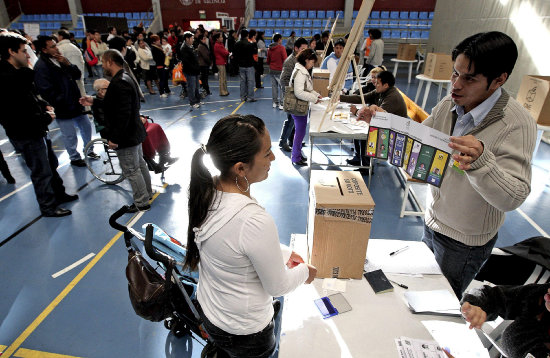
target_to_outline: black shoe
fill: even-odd
[[[283,151],[290,152],[292,151],[292,149],[288,144],[284,143],[280,143],[279,146]]]
[[[293,145],[293,141],[292,140],[288,140],[288,145],[291,149]]]
[[[87,156],[92,159],[96,160],[100,159],[100,156],[94,152],[92,151],[88,153]]]
[[[179,160],[179,157],[170,157],[166,158],[166,159],[164,163],[164,165],[168,167],[169,166],[170,166]]]
[[[83,159],[80,159],[76,160],[71,160],[71,165],[79,167],[86,167],[86,164],[84,160]]]
[[[79,196],[75,194],[76,195],[70,195],[66,193],[63,194],[63,195],[56,198],[57,202],[61,204],[62,203],[66,203],[74,201],[79,199]]]
[[[262,89],[266,87],[261,86],[259,87],[256,87],[256,89]]]
[[[359,158],[355,157],[351,159],[346,159],[347,164],[350,165],[357,166],[361,164],[361,162]]]
[[[229,96],[230,93],[226,93],[228,94],[220,94],[220,96]]]
[[[151,205],[149,204],[139,207],[135,205],[135,203],[131,205],[130,204],[128,212],[126,213],[136,213],[139,211],[148,211],[151,209]]]
[[[7,182],[7,183],[11,184],[15,184],[16,182],[14,178],[13,177],[10,172],[6,172],[8,173],[2,173],[5,178]]]
[[[302,151],[301,156],[303,160],[307,160],[308,159],[306,155],[305,154],[304,155]]]
[[[305,141],[302,142],[302,147],[306,147],[307,146]]]
[[[71,215],[72,213],[70,210],[62,208],[57,208],[55,211],[47,213],[42,213],[42,216],[45,217],[61,217]]]
[[[301,160],[297,162],[293,162],[293,165],[298,166],[307,166],[307,161],[306,161],[303,159],[301,159]]]
[[[248,99],[245,101],[250,102],[257,102],[257,100],[253,98],[252,99]]]

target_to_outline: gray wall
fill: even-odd
[[[550,75],[550,1],[546,0],[437,0],[435,12],[429,40],[426,47],[427,52],[441,52],[450,53],[453,47],[463,39],[478,32],[489,31],[501,31],[512,37],[518,47],[519,55],[514,71],[504,87],[515,97],[519,88],[521,80],[524,75]]]

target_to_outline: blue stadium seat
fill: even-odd
[[[53,20],[56,21],[60,21],[61,19],[61,14],[53,14]]]
[[[267,10],[264,10],[262,14],[262,17],[266,19],[272,18],[271,17],[271,11]]]
[[[282,10],[281,13],[281,18],[284,19],[290,18],[289,17],[289,11],[287,10]]]
[[[299,13],[299,18],[302,19],[307,19],[308,15],[308,12],[305,10],[300,10]]]
[[[20,17],[19,21],[25,22],[29,21],[28,16],[29,15],[24,14],[23,13]]]
[[[109,13],[102,13],[101,16],[105,17],[109,17]]]
[[[265,39],[265,41],[264,41],[267,47],[268,46],[272,43],[272,40],[269,39]]]
[[[314,10],[309,10],[308,13],[308,18],[311,19],[315,19],[316,17],[316,13],[318,13]]]
[[[434,15],[434,12],[429,12],[428,18],[431,19],[433,19]]]
[[[428,12],[420,12],[419,15],[419,19],[428,19]]]
[[[129,12],[125,13],[125,18],[128,19],[132,19],[132,13],[127,13]]]
[[[324,10],[318,10],[317,12],[317,16],[315,16],[319,19],[324,19],[326,16],[326,14]]]
[[[380,24],[379,27],[382,28],[389,28],[389,20],[380,20]]]
[[[116,17],[116,13],[109,13],[109,17]]]
[[[147,28],[150,26],[152,21],[148,20],[144,21],[143,20],[144,27]]]
[[[362,34],[364,34],[364,38],[365,38],[369,37],[368,30],[369,29],[364,29],[364,33]]]
[[[409,16],[408,12],[406,11],[401,11],[399,15],[399,18],[403,20],[408,20]]]
[[[294,20],[286,20],[285,23],[285,27],[289,27],[290,28],[294,26]]]
[[[62,14],[61,16],[61,20],[64,21],[72,21],[72,19],[71,14]]]
[[[432,24],[432,20],[428,20],[427,23],[428,28],[431,28]]]
[[[94,13],[93,17],[94,16],[100,17],[103,15],[100,13]]]
[[[369,18],[374,19],[379,19],[380,17],[380,12],[378,11],[371,11],[371,13],[369,17]]]
[[[408,24],[410,29],[417,29],[418,27],[418,21],[413,20],[409,20],[409,23]]]
[[[380,18],[383,19],[389,19],[390,15],[390,12],[388,11],[381,11],[380,14]]]
[[[418,15],[420,14],[416,11],[411,11],[409,14],[409,19],[418,19]]]
[[[279,27],[284,27],[285,25],[285,20],[281,19],[277,19],[279,20],[276,20],[276,25],[274,26],[281,28]]]
[[[419,22],[418,20],[418,28],[421,29],[427,29],[428,27],[428,21],[424,20],[420,20]]]
[[[260,19],[258,20],[258,24],[257,26],[261,28],[265,28],[267,24],[266,20],[264,19]]]
[[[124,13],[120,13],[120,12],[116,14],[116,17],[119,18],[124,18]]]
[[[298,18],[299,13],[298,12],[297,10],[291,10],[290,13],[289,17],[294,19]]]
[[[292,30],[288,28],[287,28],[285,29],[284,29],[282,34],[283,34],[284,37],[289,37],[291,33]]]
[[[77,30],[75,36],[77,38],[84,38],[85,36],[85,35],[84,31],[81,30]]]
[[[312,21],[312,26],[315,27],[322,27],[323,25],[323,21],[319,19],[316,19]]]
[[[386,38],[386,39],[391,37],[391,31],[389,30],[383,30],[382,33],[382,38]]]
[[[390,14],[390,19],[399,19],[399,11],[391,11]]]
[[[380,20],[372,20],[370,21],[371,27],[373,27],[374,28],[378,26],[380,22]]]
[[[281,14],[279,10],[273,10],[272,13],[272,18],[277,19],[279,19]]]
[[[46,19],[49,21],[53,21],[54,19],[53,14],[46,14]]]
[[[321,34],[323,32],[323,28],[312,28],[311,30],[313,34]]]
[[[294,27],[299,28],[303,27],[303,20],[294,20]]]
[[[254,13],[254,18],[258,19],[262,18],[262,13],[263,15],[262,11],[256,10]]]
[[[391,32],[391,38],[394,39],[399,39],[401,34],[400,31],[395,31],[395,30]]]
[[[279,33],[279,34],[283,34],[283,29],[279,28],[275,28],[277,29],[274,29],[274,34]]]
[[[302,37],[311,37],[312,35],[311,29],[303,29],[302,33]]]
[[[58,30],[61,28],[61,23],[59,22],[55,22],[52,24],[52,28]]]
[[[358,16],[358,12],[360,11],[355,10],[357,11],[353,11],[352,16],[353,20],[354,19]]]
[[[334,19],[335,17],[335,12],[331,10],[327,11],[326,12],[326,18],[329,18]]]
[[[266,26],[269,28],[271,28],[275,27],[275,20],[273,19],[268,19],[267,22]]]
[[[47,21],[47,15],[45,14],[40,14],[39,17],[40,21]]]
[[[427,31],[422,31],[421,34],[421,39],[429,39],[429,33],[431,32]]]
[[[274,34],[273,29],[266,29],[264,34],[265,36],[266,37],[271,38],[273,35]]]
[[[400,26],[398,26],[398,21],[394,20],[390,20],[389,24],[389,28],[392,29],[396,29]]]
[[[409,32],[407,31],[401,31],[400,38],[401,38],[405,39],[409,37]]]
[[[296,36],[296,37],[300,37],[302,36],[302,32],[301,29],[294,29]]]
[[[254,28],[258,26],[258,21],[254,19],[253,19],[249,21],[249,28]]]
[[[338,15],[339,19],[343,19],[344,17],[344,11],[339,10],[341,11],[336,11],[336,15]]]
[[[42,15],[35,14],[33,15],[29,15],[32,17],[32,21],[38,21],[40,20],[40,16]]]
[[[132,14],[132,19],[136,20],[140,20],[141,19],[140,17],[140,13],[138,12]]]
[[[287,40],[285,39],[283,39],[282,44],[284,46],[286,46]]]
[[[80,21],[78,21],[76,26],[75,29],[83,29],[84,27],[82,22]]]
[[[419,39],[421,38],[421,34],[420,31],[411,31],[410,34],[410,38],[413,39]]]
[[[314,25],[311,24],[313,24],[312,20],[308,19],[307,19],[303,21],[303,27],[306,28],[310,28]]]

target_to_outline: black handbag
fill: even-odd
[[[136,314],[143,318],[154,322],[158,322],[170,316],[173,311],[169,293],[172,286],[171,277],[172,268],[170,266],[166,272],[166,279],[161,276],[143,257],[139,251],[129,247],[128,263],[126,269],[126,274],[128,282],[128,288],[130,300]]]
[[[298,115],[302,116],[308,113],[309,106],[309,102],[297,98],[294,93],[294,78],[297,71],[298,70],[294,70],[290,80],[289,85],[285,87],[285,91],[284,95],[283,104],[284,111],[291,114]],[[304,90],[306,90],[306,86],[304,83]]]

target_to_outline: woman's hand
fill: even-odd
[[[305,282],[306,284],[310,284],[314,279],[315,278],[317,273],[317,269],[313,266],[309,264],[305,264],[308,266],[309,274],[309,275],[306,281]]]
[[[475,328],[481,329],[482,324],[486,321],[487,316],[486,312],[479,307],[471,304],[469,302],[465,302],[461,308],[461,312],[466,321],[470,323],[470,329]]]
[[[304,261],[300,255],[299,255],[293,251],[292,251],[291,255],[289,259],[286,264],[288,268],[292,269],[301,263],[304,263]]]
[[[93,105],[93,97],[91,96],[84,96],[79,99],[79,103],[84,106],[89,106]]]
[[[358,110],[356,106],[355,105],[351,105],[350,107],[350,111],[353,115],[357,115]]]

